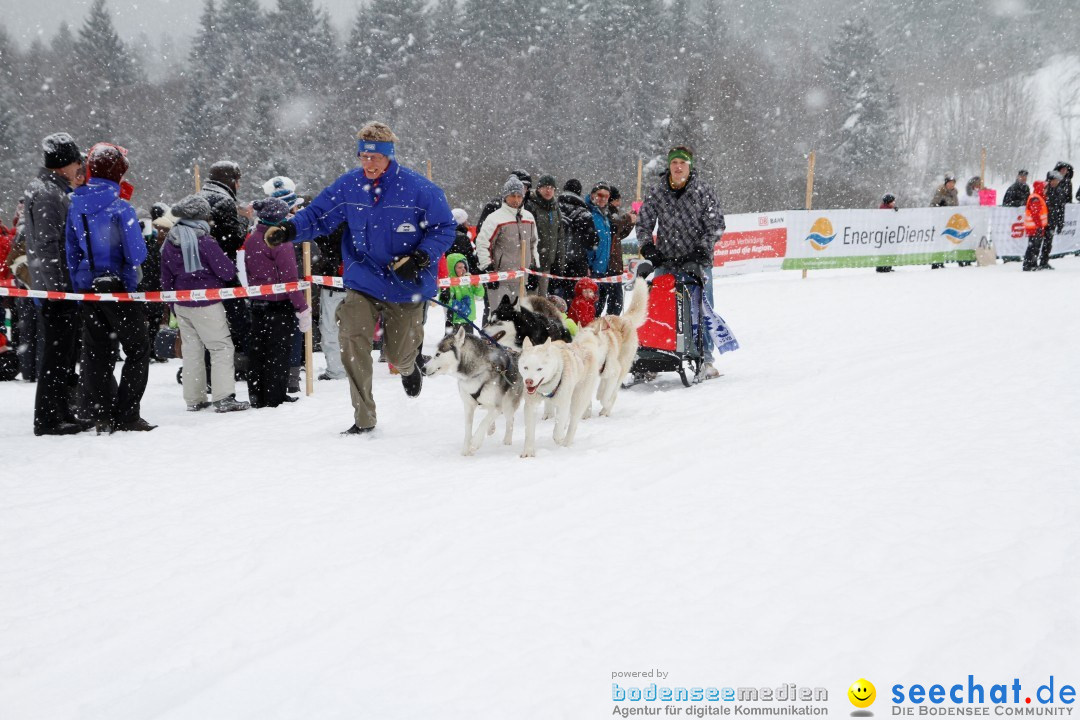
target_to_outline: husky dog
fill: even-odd
[[[523,382],[513,353],[475,336],[467,334],[462,326],[448,334],[439,342],[435,354],[423,367],[423,374],[429,376],[448,374],[457,376],[459,393],[465,410],[465,433],[462,455],[471,456],[482,446],[485,435],[494,433],[497,416],[501,414],[505,417],[504,445],[512,444],[514,416],[522,398]],[[487,411],[478,428],[473,429],[474,414],[478,406]]]
[[[625,313],[621,316],[607,315],[599,317],[578,333],[574,340],[575,345],[589,338],[596,338],[600,360],[600,379],[597,397],[601,404],[600,416],[609,416],[623,380],[629,372],[638,348],[637,329],[647,320],[648,300],[648,288],[644,280],[637,280],[634,285],[629,305]],[[591,400],[585,412],[585,418],[591,414]]]
[[[553,437],[557,445],[570,446],[573,442],[577,426],[599,383],[599,341],[595,338],[587,338],[582,342],[569,343],[550,340],[535,346],[527,336],[523,341],[523,350],[518,362],[526,393],[524,408],[526,435],[522,457],[535,457],[536,406],[544,399],[554,405],[556,419]]]
[[[541,344],[549,339],[571,341],[570,334],[563,324],[561,315],[555,305],[545,297],[530,295],[512,302],[508,296],[504,296],[499,306],[493,311],[491,320],[484,330],[491,338],[500,344],[513,350],[521,351],[524,338],[529,338],[533,345]]]

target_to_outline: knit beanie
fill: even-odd
[[[171,211],[173,216],[177,219],[184,219],[208,221],[211,219],[211,208],[207,199],[201,195],[194,194],[185,197],[172,206]]]
[[[465,225],[468,220],[468,213],[464,209],[460,208],[454,208],[452,211],[452,215],[457,225]]]
[[[273,177],[261,186],[266,196],[279,198],[288,204],[291,209],[303,204],[304,200],[296,194],[296,183],[286,176]]]
[[[581,182],[574,178],[567,180],[563,187],[563,191],[572,193],[578,195],[582,194],[583,187]]]
[[[597,192],[599,190],[606,190],[610,192],[611,188],[606,182],[600,181],[595,184],[590,191],[590,195]]]
[[[526,187],[531,188],[532,186],[532,179],[530,174],[524,170],[519,169],[512,171],[512,175],[516,176]]]
[[[610,200],[617,200],[621,199],[621,195],[619,189],[615,186],[610,186]]]
[[[268,225],[276,225],[282,222],[288,214],[290,209],[287,203],[278,198],[271,197],[256,200],[252,205],[261,223]]]
[[[523,195],[525,194],[525,187],[522,181],[515,175],[511,175],[506,181],[503,186],[501,196],[503,199],[512,194]]]
[[[540,176],[537,187],[539,188],[546,187],[557,187],[555,177],[549,174],[545,174]]]
[[[80,161],[82,157],[79,149],[72,137],[66,132],[58,132],[45,137],[42,142],[42,148],[44,152],[44,166],[49,169],[58,169]]]
[[[129,164],[123,151],[115,145],[100,143],[92,147],[87,157],[87,169],[89,177],[101,178],[120,183],[129,168]]]

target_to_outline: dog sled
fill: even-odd
[[[648,375],[663,372],[676,372],[686,387],[690,387],[705,360],[703,333],[696,333],[693,326],[692,307],[693,300],[689,283],[680,281],[673,275],[662,275],[651,281],[647,320],[638,330],[639,347],[631,369],[635,384],[644,380]],[[639,281],[646,274],[649,268],[639,267]]]

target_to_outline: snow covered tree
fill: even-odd
[[[76,91],[69,99],[76,107],[75,116],[79,118],[79,129],[95,140],[118,141],[116,116],[122,111],[121,99],[139,77],[129,51],[117,33],[105,0],[94,0],[86,19],[79,29],[73,48],[73,67],[78,81]]]
[[[819,155],[822,181],[821,195],[831,206],[850,207],[869,207],[902,174],[898,149],[899,129],[895,94],[886,72],[878,42],[868,23],[863,19],[844,21],[838,38],[831,46],[823,65],[832,95],[829,105],[831,120],[825,147]]]

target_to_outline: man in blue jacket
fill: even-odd
[[[389,362],[400,371],[405,393],[413,398],[421,393],[422,375],[416,360],[423,338],[423,312],[426,301],[436,295],[436,263],[454,241],[456,224],[443,190],[421,175],[396,163],[394,149],[397,138],[387,125],[373,121],[358,132],[360,168],[345,173],[318,195],[311,205],[265,235],[266,242],[273,245],[292,240],[303,241],[331,233],[344,221],[348,228],[341,242],[346,296],[337,312],[342,361],[349,379],[355,422],[344,434],[368,434],[376,426],[376,408],[372,395],[372,345],[376,322],[381,313],[384,324],[384,350]]]
[[[76,292],[135,292],[138,284],[138,269],[146,258],[147,250],[134,208],[120,197],[120,183],[128,168],[125,149],[99,142],[87,155],[88,182],[72,194],[66,225],[66,258],[69,275]],[[150,354],[149,331],[145,304],[137,302],[83,302],[81,310],[84,326],[85,365],[83,378],[98,434],[110,434],[114,431],[148,431],[156,428],[140,416],[141,401],[147,384]],[[120,342],[125,358],[119,387],[113,379],[114,358],[113,338]]]

